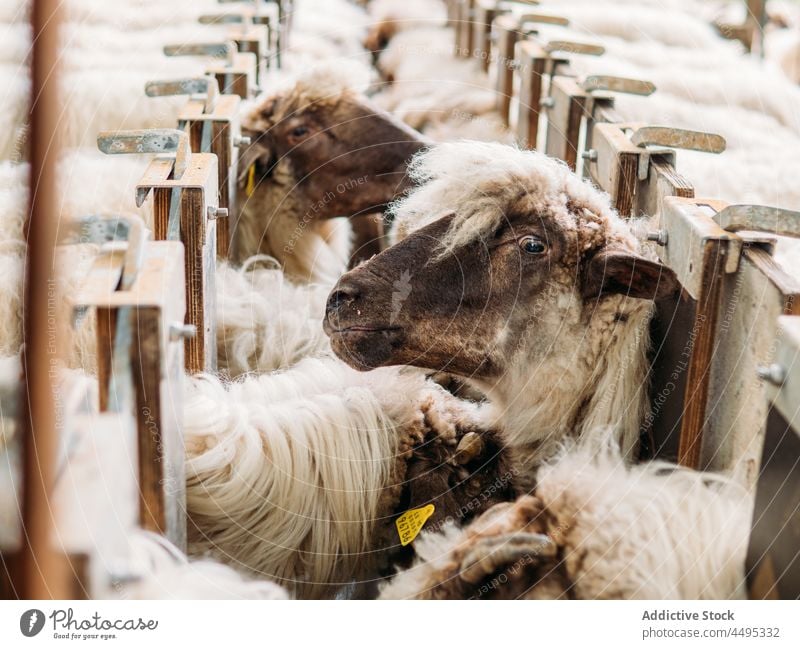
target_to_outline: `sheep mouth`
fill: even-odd
[[[347,327],[335,329],[325,326],[326,332],[330,339],[332,349],[339,358],[355,369],[362,371],[366,371],[389,364],[405,338],[401,328],[394,326],[372,326],[356,325]]]
[[[329,335],[353,333],[374,333],[399,330],[401,328],[397,326],[376,326],[354,325],[352,326],[336,329],[329,328]]]

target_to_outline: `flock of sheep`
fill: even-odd
[[[648,409],[648,328],[655,298],[674,289],[674,280],[602,194],[552,158],[518,148],[496,111],[493,87],[475,60],[455,58],[444,2],[429,0],[295,0],[292,27],[281,70],[270,70],[257,98],[244,103],[242,125],[252,144],[242,155],[242,171],[255,168],[255,182],[242,199],[231,262],[218,263],[216,318],[220,374],[185,377],[183,432],[186,452],[188,558],[158,536],[143,533],[135,540],[145,574],[125,587],[128,597],[634,598],[743,598],[752,495],[726,477],[682,469],[664,462],[634,465],[641,421]],[[746,57],[683,2],[562,0],[537,7],[570,18],[570,27],[542,25],[553,38],[600,41],[607,51],[602,58],[576,55],[571,63],[579,74],[601,73],[652,80],[659,89],[655,98],[619,97],[616,106],[623,118],[718,132],[729,142],[724,157],[681,152],[681,170],[704,196],[796,208],[800,205],[800,188],[787,170],[800,146],[800,91],[778,67]],[[143,85],[152,79],[202,76],[204,60],[161,56],[167,43],[213,40],[223,27],[198,24],[198,15],[221,10],[213,0],[68,0],[62,59],[61,223],[89,215],[137,215],[152,225],[150,208],[134,206],[134,188],[149,160],[144,156],[103,156],[94,148],[97,131],[174,126],[181,98],[147,99]],[[30,35],[25,1],[4,2],[0,109],[10,125],[0,133],[0,190],[5,208],[0,223],[0,353],[11,368],[22,343],[21,307],[27,202],[25,149]],[[96,380],[91,317],[71,335],[62,389]],[[72,244],[58,249],[60,291],[68,298],[98,249],[93,244]],[[433,503],[435,511],[414,543],[401,546],[395,521],[406,512]],[[16,508],[11,489],[0,489],[0,528],[14,535]],[[7,426],[0,447],[10,459],[15,439]],[[385,239],[395,247],[373,259]],[[66,299],[61,320],[71,321]]]

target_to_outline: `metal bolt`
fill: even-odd
[[[781,365],[774,363],[767,366],[763,365],[757,367],[757,374],[759,378],[777,387],[781,387],[786,379],[786,370]]]
[[[660,230],[656,231],[647,233],[646,238],[648,241],[652,241],[656,243],[661,246],[666,246],[668,242],[668,232],[665,230]]]
[[[245,136],[239,135],[234,138],[234,146],[239,147],[244,146],[248,146],[253,142],[249,136]]]
[[[176,341],[190,339],[194,338],[197,334],[197,330],[196,326],[192,324],[176,323],[172,323],[169,327],[169,337],[172,342]]]
[[[598,152],[594,149],[589,149],[582,152],[581,157],[585,160],[592,162],[596,161],[598,158]]]
[[[541,107],[549,109],[554,107],[555,105],[555,101],[553,97],[545,97],[540,100],[540,105]]]
[[[207,216],[209,220],[214,220],[218,218],[224,218],[228,217],[229,213],[227,208],[221,208],[210,206],[207,209]]]

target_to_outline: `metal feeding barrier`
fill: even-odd
[[[179,241],[150,241],[150,233],[140,219],[129,219],[127,242],[107,242],[96,257],[73,301],[78,317],[86,317],[87,310],[93,310],[96,319],[97,369],[100,412],[134,414],[138,461],[137,483],[139,495],[138,522],[142,528],[161,533],[181,548],[186,544],[184,454],[180,427],[184,369],[183,340],[194,333],[194,326],[184,324],[186,304],[181,290],[176,296],[170,288],[183,286],[185,280],[183,247]]]
[[[248,99],[256,91],[257,65],[256,55],[248,52],[242,53],[238,52],[236,44],[232,41],[223,42],[176,44],[164,46],[164,52],[165,56],[182,56],[209,57],[221,62],[211,64],[206,68],[205,72],[215,77],[219,87],[224,94],[234,94],[244,99]]]
[[[216,232],[218,257],[226,258],[230,255],[231,233],[235,228],[234,216],[237,212],[237,188],[239,148],[250,143],[249,138],[241,136],[240,119],[241,98],[237,95],[221,95],[215,78],[209,75],[198,78],[147,82],[145,89],[146,94],[151,97],[186,95],[191,97],[180,111],[178,117],[178,128],[188,133],[191,150],[196,153],[213,153],[217,158],[219,197],[219,207],[228,212],[228,217],[217,220]]]
[[[239,103],[256,91],[266,68],[280,62],[280,50],[287,42],[293,4],[288,0],[258,0],[237,15],[203,22],[230,22],[229,41],[165,46],[164,54],[212,58],[205,77],[152,82],[145,87],[148,96],[189,95],[177,128],[100,133],[97,146],[107,154],[156,154],[134,192],[139,207],[152,195],[155,241],[140,218],[93,214],[56,225],[52,215],[58,213],[55,170],[60,148],[48,135],[57,130],[60,91],[54,62],[59,60],[58,32],[62,10],[55,0],[34,0],[31,138],[31,172],[38,182],[28,219],[28,293],[25,300],[26,342],[19,366],[3,365],[0,380],[0,422],[2,426],[0,482],[18,489],[21,514],[17,525],[0,535],[0,595],[27,599],[116,597],[120,586],[140,578],[142,567],[132,563],[131,534],[144,529],[164,536],[180,548],[187,547],[182,402],[184,373],[215,370],[214,283],[218,227],[222,235],[218,252],[225,256],[229,248],[228,213],[235,210],[238,148],[248,142],[240,134]],[[53,258],[74,244],[91,244],[99,248],[75,293],[63,297],[73,310],[73,327],[94,324],[94,340],[87,349],[97,362],[97,395],[90,380],[63,384],[59,377],[61,326],[52,331],[49,322],[55,284]]]
[[[188,372],[214,371],[217,363],[215,312],[216,219],[228,217],[228,211],[218,205],[218,164],[216,156],[210,153],[191,153],[188,133],[175,128],[99,133],[98,148],[108,154],[162,153],[151,162],[136,187],[136,205],[141,206],[152,191],[153,201],[155,238],[160,241],[179,241],[183,243],[185,254],[185,276],[186,324],[194,327],[194,334],[185,341],[185,365]]]
[[[649,96],[656,88],[649,81],[598,75],[579,80],[569,69],[574,55],[602,55],[602,46],[553,40],[545,43],[501,2],[454,2],[451,11],[458,55],[495,61],[496,107],[506,124],[511,123],[512,93],[517,88],[518,113],[515,126],[518,143],[561,159],[610,195],[613,206],[624,217],[645,217],[650,225],[649,236],[662,262],[675,272],[682,288],[677,295],[658,301],[653,322],[652,409],[642,427],[642,456],[670,459],[689,467],[727,472],[755,493],[755,509],[748,565],[749,588],[752,597],[800,597],[800,532],[794,523],[800,510],[800,452],[796,358],[800,347],[800,278],[788,273],[773,257],[779,236],[796,238],[800,232],[800,213],[759,205],[728,205],[721,201],[696,198],[693,185],[678,172],[676,149],[721,154],[726,142],[719,135],[660,125],[624,122],[614,109],[614,92]]]

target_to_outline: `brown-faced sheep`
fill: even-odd
[[[369,216],[382,210],[407,188],[406,165],[412,156],[428,144],[419,134],[371,104],[368,99],[351,88],[347,80],[323,67],[303,77],[293,86],[260,102],[243,120],[243,129],[253,140],[245,155],[245,169],[254,168],[254,176],[249,179],[250,195],[244,199],[234,241],[237,258],[242,259],[258,253],[270,255],[279,261],[289,275],[305,281],[334,282],[347,266],[350,250],[349,230],[332,218],[348,215],[356,224],[355,258],[367,258],[381,249],[382,221]]]
[[[469,142],[441,145],[415,160],[411,174],[422,185],[396,206],[396,235],[402,241],[342,277],[329,298],[324,326],[336,354],[359,370],[402,363],[457,374],[487,394],[496,408],[496,421],[529,470],[553,453],[556,446],[567,437],[585,438],[611,428],[626,457],[635,454],[641,422],[648,403],[648,328],[654,298],[673,292],[677,285],[672,271],[645,257],[629,226],[612,210],[606,197],[574,174],[563,164],[540,154],[497,144]]]

